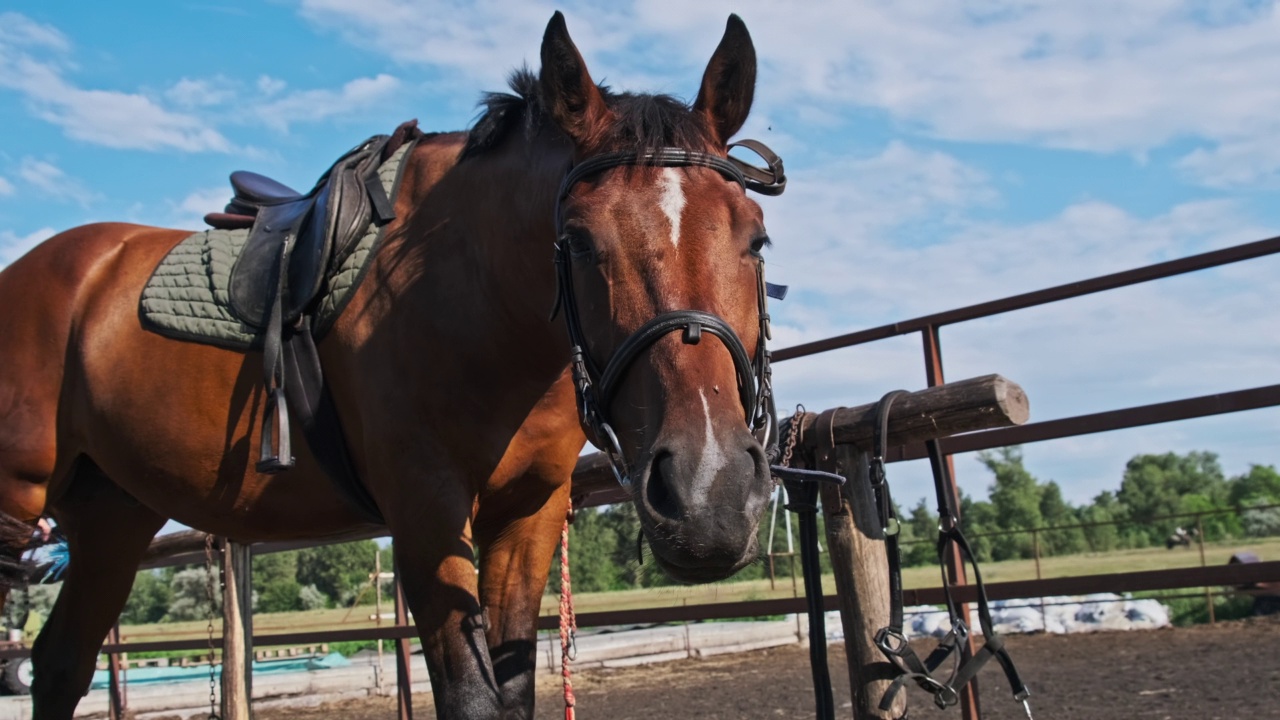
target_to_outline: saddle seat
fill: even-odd
[[[233,206],[244,215],[256,215],[257,209],[263,205],[280,203],[301,198],[303,194],[273,179],[254,172],[241,170],[231,173],[230,182],[234,192],[234,196],[227,210],[230,214]]]

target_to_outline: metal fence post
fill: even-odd
[[[922,331],[922,336],[927,386],[932,387],[945,384],[939,332],[937,325],[927,325]],[[981,716],[978,680],[975,676],[971,682],[961,689],[959,702],[963,720],[979,720]],[[945,560],[949,580],[954,585],[966,585],[967,581],[964,560],[958,547],[952,544]],[[951,484],[946,490],[950,495],[958,517],[960,513],[960,496],[954,480],[955,474],[953,461],[950,454],[944,454],[944,460],[950,470]],[[967,643],[961,650],[963,657],[971,657],[975,651],[971,634]],[[961,616],[967,623],[970,617],[968,604],[961,604]]]

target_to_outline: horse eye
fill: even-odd
[[[759,255],[763,250],[763,249],[772,245],[772,241],[767,234],[762,234],[752,239],[750,243],[750,250],[752,254]]]
[[[586,232],[581,229],[570,228],[565,230],[561,241],[567,244],[568,249],[571,255],[576,258],[581,258],[590,257],[593,253],[593,247]]]

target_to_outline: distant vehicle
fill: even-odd
[[[1166,538],[1166,547],[1169,551],[1178,546],[1190,547],[1192,541],[1198,537],[1198,530],[1194,528],[1188,531],[1179,526],[1173,533]]]

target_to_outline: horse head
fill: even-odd
[[[631,490],[641,523],[659,565],[676,580],[701,583],[726,577],[757,558],[757,525],[773,487],[761,436],[771,430],[762,249],[768,242],[760,207],[743,192],[747,186],[738,165],[727,159],[728,141],[743,125],[751,108],[756,72],[755,52],[745,25],[734,15],[707,68],[692,107],[667,96],[615,94],[596,85],[558,12],[547,27],[541,51],[540,94],[544,111],[572,144],[572,164],[561,187],[556,212],[559,289],[557,308],[567,317],[582,424],[589,437],[611,455],[620,478]]]

